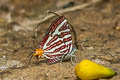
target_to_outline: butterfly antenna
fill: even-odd
[[[47,15],[49,13],[49,9],[42,17],[40,20],[39,24],[38,22],[36,29],[35,27],[35,31],[37,31],[42,21]]]
[[[38,29],[42,21],[48,14],[49,13],[56,14],[54,15],[60,16],[62,16],[52,11],[48,10],[47,11],[42,17],[40,21],[37,25],[37,26],[34,30],[34,35],[36,39],[37,35]]]
[[[47,15],[49,11],[47,11],[42,17],[40,20],[40,21],[37,25],[37,26],[34,30],[33,43],[35,47],[37,47],[35,43],[35,40],[38,35],[38,30],[40,25],[42,21]]]
[[[77,40],[77,36],[75,31],[72,25],[69,23],[71,28],[72,28],[74,35],[75,45],[78,50]]]
[[[50,13],[54,14],[58,16],[62,16],[60,15],[55,12],[48,10],[48,13]]]
[[[48,14],[49,13],[56,14],[54,15],[60,16],[62,16],[52,11],[48,10],[47,11],[42,17],[40,21],[37,25],[37,26],[34,30],[34,34],[33,38],[32,42],[33,40],[34,47],[37,47],[35,43],[35,40],[38,35],[38,30],[40,25],[42,21]]]

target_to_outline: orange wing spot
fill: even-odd
[[[41,55],[45,52],[41,49],[36,49],[34,54],[32,55],[35,56],[43,56]]]

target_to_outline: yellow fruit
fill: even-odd
[[[96,63],[86,59],[86,60],[81,61],[80,63],[75,66],[75,73],[80,79],[85,80],[91,80],[103,78],[110,77],[114,75],[115,75],[116,72],[110,69],[105,67],[98,64],[96,64]]]

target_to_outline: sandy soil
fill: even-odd
[[[77,5],[83,4],[92,0],[67,0],[63,1],[59,0],[27,0],[0,0],[0,54],[0,80],[79,80],[74,73],[74,65],[72,65],[70,61],[66,61],[61,64],[57,63],[52,65],[47,65],[43,59],[40,59],[38,62],[34,57],[31,61],[31,65],[27,65],[28,59],[28,55],[34,50],[31,48],[35,48],[32,42],[33,30],[36,26],[38,24],[29,24],[33,21],[41,19],[40,18],[48,9],[54,11],[70,7]],[[65,14],[64,15],[74,27],[75,30],[77,34],[77,43],[79,48],[77,49],[76,54],[78,62],[79,62],[84,59],[88,59],[110,68],[114,70],[118,73],[117,75],[109,79],[99,79],[102,80],[120,80],[120,5],[120,0],[104,0],[96,5],[92,5],[79,11],[72,12]],[[40,25],[39,34],[39,35],[36,40],[37,45],[39,43],[38,42],[42,37],[45,33],[52,21],[52,19],[51,19],[47,21],[46,21]],[[82,45],[84,49],[83,51],[80,45]]]

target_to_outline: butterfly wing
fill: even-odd
[[[60,16],[54,21],[53,22],[49,28],[45,36],[42,40],[40,44],[40,48],[44,50],[44,56],[48,59],[47,62],[50,63],[54,63],[58,61],[60,61],[61,57],[64,55],[69,54],[72,50],[73,47],[72,42],[72,36],[70,32],[70,28],[66,18],[64,16]]]
[[[69,25],[67,20],[64,16],[60,16],[55,20],[54,20],[52,24],[50,26],[45,36],[41,41],[40,43],[40,47],[41,49],[44,45],[46,48],[46,43],[48,45],[52,42],[57,40],[59,38],[65,43],[63,44],[69,45],[70,44],[71,46],[72,42],[72,37],[70,31]],[[51,36],[55,36],[53,37],[52,38],[52,39],[49,37]]]
[[[67,20],[64,16],[60,16],[54,21],[53,22],[50,26],[48,30],[48,34],[53,35],[57,35],[60,37],[58,38],[62,38],[61,39],[68,47],[69,52],[71,52],[73,47],[72,42],[72,36],[70,30],[70,26]]]
[[[51,64],[52,63],[56,63],[54,62],[60,61],[61,57],[66,54],[67,54],[68,49],[67,48],[66,44],[64,44],[64,42],[60,39],[62,38],[60,38],[56,35],[54,36],[50,35],[46,35],[43,39],[40,44],[40,48],[44,50],[44,52],[43,56],[47,58],[49,60],[47,62]]]
[[[47,64],[52,64],[57,62],[60,61],[60,58],[56,57],[58,58],[49,59],[47,60]]]
[[[62,32],[58,30],[63,26],[63,25],[66,21],[67,22],[64,16],[59,16],[58,18],[53,21],[49,28],[47,32],[43,38],[40,42],[40,47],[39,45],[40,48],[43,47],[46,42],[47,41],[49,40],[47,40],[49,36],[54,36],[55,35],[59,36],[61,33]],[[53,41],[51,40],[52,41],[48,43],[50,43]],[[53,37],[53,39],[54,39],[54,38]],[[55,37],[55,39],[56,39],[56,38]]]
[[[59,35],[60,33],[58,30],[62,25],[63,24],[65,23],[63,22],[65,19],[65,17],[63,16],[59,16],[58,18],[53,21],[49,28],[47,32],[48,35],[57,35],[55,34]]]

